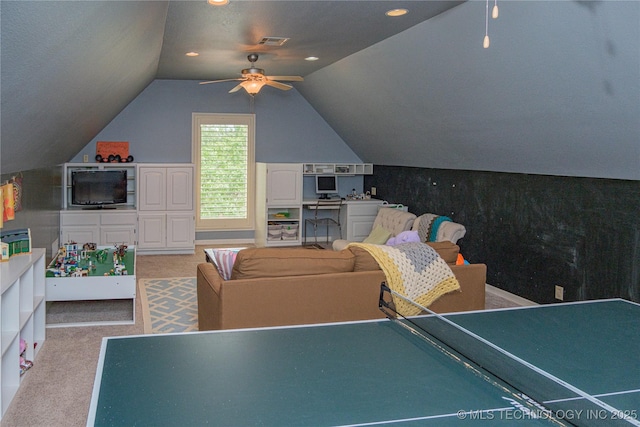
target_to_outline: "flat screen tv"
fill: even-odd
[[[100,207],[107,205],[123,204],[127,202],[127,170],[74,170],[71,175],[72,187],[72,205],[78,205]]]

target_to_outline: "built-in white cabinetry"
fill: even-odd
[[[137,247],[140,254],[147,253],[193,253],[195,249],[195,222],[193,177],[194,173],[194,166],[190,164],[146,164],[138,166],[138,242]]]
[[[347,202],[342,212],[341,222],[344,228],[343,231],[346,240],[356,242],[361,242],[371,233],[373,224],[378,212],[379,207],[383,204],[382,200],[373,199],[369,200],[360,200]]]
[[[63,209],[60,213],[60,243],[75,242],[81,245],[85,243],[95,243],[102,246],[120,244],[135,245],[136,241],[137,220],[136,203],[136,191],[137,165],[133,163],[66,163],[63,167],[63,180],[62,201]],[[126,171],[127,180],[126,185],[126,202],[118,205],[90,206],[73,205],[73,171],[103,171],[105,170],[122,170]]]
[[[282,163],[276,164],[256,163],[256,223],[255,240],[257,246],[286,246],[301,245],[301,240],[303,177],[303,164],[294,164]]]
[[[195,167],[191,164],[159,164],[101,163],[95,164],[69,163],[64,165],[63,200],[63,209],[60,213],[60,243],[73,241],[82,244],[90,242],[103,246],[119,244],[136,245],[139,254],[150,253],[193,253],[195,249],[195,221],[193,180]],[[75,170],[117,170],[127,170],[127,202],[116,206],[104,206],[99,209],[95,206],[74,206],[72,202],[73,188],[72,175]]]
[[[119,210],[97,211],[73,210],[66,210],[60,212],[60,225],[61,243],[72,242],[76,242],[81,245],[90,242],[95,243],[102,246],[120,244],[134,245],[136,241],[137,215],[135,210]]]
[[[0,281],[1,285],[0,306],[1,357],[0,378],[0,418],[6,411],[11,401],[19,388],[22,377],[20,373],[20,339],[26,340],[25,360],[34,361],[45,340],[45,249],[33,248],[31,254],[25,254],[13,256],[6,262],[0,263]],[[28,370],[25,375],[29,374]]]

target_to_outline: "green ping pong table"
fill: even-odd
[[[522,308],[452,314],[445,316],[420,316],[409,320],[384,320],[271,328],[107,338],[103,341],[87,425],[194,426],[212,425],[227,426],[460,426],[565,425],[640,426],[640,305],[619,299],[587,302],[554,304]],[[460,326],[476,340],[489,343],[485,350],[463,340],[458,350],[414,331],[418,327],[455,337]],[[481,362],[472,362],[468,351],[480,353]],[[493,374],[495,364],[508,373]],[[542,394],[530,386],[544,388]],[[516,365],[523,365],[523,374]]]

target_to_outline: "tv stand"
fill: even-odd
[[[319,196],[319,200],[329,200],[331,199],[329,195],[325,193]]]

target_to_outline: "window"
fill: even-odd
[[[254,196],[255,180],[254,176],[255,164],[254,154],[255,116],[248,114],[215,114],[193,113],[193,160],[196,166],[196,229],[200,231],[254,229]]]

